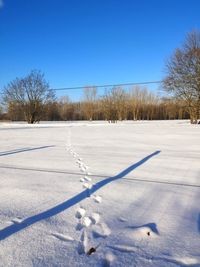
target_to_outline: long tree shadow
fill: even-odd
[[[14,234],[26,228],[35,223],[53,216],[58,214],[63,211],[75,205],[89,196],[98,190],[102,187],[111,182],[124,177],[126,175],[138,167],[143,164],[151,158],[155,156],[161,152],[162,151],[156,151],[134,164],[129,167],[117,175],[112,177],[107,178],[101,181],[96,183],[91,189],[87,189],[66,201],[56,206],[38,214],[32,216],[24,220],[20,223],[16,224],[14,224],[5,228],[0,231],[0,241],[5,239]]]
[[[199,212],[197,223],[198,232],[200,233],[200,214]]]
[[[51,147],[54,147],[54,145],[50,145],[48,146],[44,146],[31,148],[29,147],[18,149],[16,149],[8,151],[0,152],[0,157],[3,156],[11,155],[14,154],[26,152],[30,151],[43,149]]]

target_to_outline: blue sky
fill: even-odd
[[[200,1],[196,0],[162,0],[137,1],[131,0],[0,0],[0,90],[12,79],[25,75],[32,69],[39,69],[43,71],[52,88],[100,84],[121,83],[159,80],[164,77],[164,64],[167,58],[171,55],[175,48],[181,45],[184,40],[186,33],[195,28],[200,30]],[[80,96],[80,92],[70,92],[71,97]],[[156,85],[151,87],[156,89]]]

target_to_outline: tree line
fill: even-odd
[[[6,107],[6,111],[0,107],[0,119],[6,119],[15,121],[24,120],[31,124],[43,120],[106,120],[110,122],[115,122],[119,120],[148,120],[171,119],[186,119],[190,118],[191,123],[197,123],[200,115],[200,32],[196,31],[192,31],[187,35],[184,43],[181,48],[177,48],[166,64],[165,77],[162,83],[163,90],[168,93],[166,97],[160,98],[145,87],[136,86],[128,90],[122,87],[113,87],[112,89],[106,90],[103,96],[98,96],[96,87],[85,87],[83,100],[78,102],[72,101],[67,96],[57,99],[55,95],[55,91],[51,90],[42,72],[37,70],[34,70],[24,77],[13,80],[3,89],[3,95],[1,100],[2,106]]]
[[[39,122],[40,120],[53,121],[94,120],[106,120],[109,122],[115,122],[125,120],[156,120],[179,119],[187,119],[190,117],[184,102],[179,100],[168,98],[160,98],[154,93],[149,90],[145,87],[135,86],[127,91],[121,87],[115,87],[105,92],[103,96],[98,96],[96,87],[88,87],[84,89],[83,100],[78,102],[71,102],[68,96],[64,96],[58,99],[54,98],[51,91],[51,99],[48,99],[45,103],[41,103],[35,100],[28,105],[17,101],[9,101],[7,108],[7,112],[1,115],[1,119],[6,119],[14,121],[26,121],[30,123]]]

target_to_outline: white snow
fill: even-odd
[[[41,123],[36,125],[29,125],[22,123],[0,123],[0,266],[16,267],[33,266],[71,266],[75,267],[84,266],[139,266],[143,267],[194,266],[200,266],[200,129],[200,125],[190,125],[188,121],[146,121],[144,122],[125,122],[114,124],[102,122]],[[94,247],[94,251],[90,256],[87,252]]]
[[[67,235],[55,233],[53,234],[52,235],[62,241],[68,241],[66,242],[71,241],[75,240],[71,237]]]
[[[81,218],[85,215],[86,211],[84,208],[80,208],[76,213],[76,217],[80,219]]]
[[[97,224],[100,220],[100,214],[98,213],[94,213],[91,215],[91,219],[94,224]]]

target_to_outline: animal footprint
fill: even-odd
[[[21,217],[17,217],[13,219],[12,222],[16,224],[19,224],[24,221],[23,220]]]
[[[102,224],[95,225],[93,229],[93,236],[96,238],[100,237],[104,238],[110,235],[111,234],[111,230],[110,229],[105,223],[100,223]]]
[[[121,222],[127,222],[127,219],[123,217],[119,217],[118,220]]]
[[[57,233],[55,233],[51,235],[57,238],[62,241],[66,241],[67,242],[75,240],[71,237],[70,236]]]
[[[82,220],[82,222],[83,226],[87,227],[90,226],[92,221],[91,220],[89,217],[84,217]]]
[[[100,214],[98,213],[93,213],[91,216],[91,220],[93,224],[97,224],[100,220]]]
[[[86,172],[88,170],[88,166],[83,163],[82,162],[82,166]]]
[[[88,217],[84,217],[82,218],[81,218],[79,223],[77,225],[76,229],[80,231],[82,228],[86,227],[86,228],[90,226],[92,222],[90,218]]]
[[[97,203],[101,203],[102,201],[102,197],[101,196],[95,195],[94,197],[94,201]]]
[[[113,262],[114,262],[115,258],[115,256],[110,252],[108,252],[105,256],[103,267],[110,267]]]
[[[159,234],[159,230],[158,232],[157,225],[154,223],[149,223],[144,225],[138,226],[136,226],[130,227],[131,231],[131,233],[129,233],[129,236],[131,236],[135,238],[148,237],[149,237],[153,238],[158,236]]]
[[[83,178],[87,181],[91,181],[92,179],[90,177],[86,176]]]
[[[81,254],[86,254],[87,252],[88,243],[88,239],[87,232],[84,230],[81,236],[78,246],[78,253]]]
[[[85,183],[84,182],[83,187],[87,189],[91,189],[92,188],[92,184]]]
[[[84,217],[85,213],[86,215],[86,210],[84,208],[80,208],[76,213],[76,218],[80,219],[80,218]]]
[[[80,168],[82,172],[85,172],[85,167],[82,165],[81,164]]]

